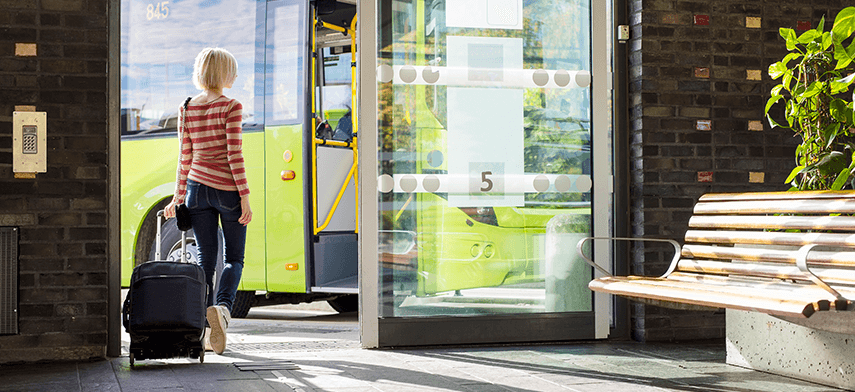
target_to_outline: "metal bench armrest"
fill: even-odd
[[[609,277],[614,276],[598,265],[584,254],[582,248],[585,242],[592,240],[604,239],[609,240],[635,241],[664,242],[670,243],[675,248],[675,253],[671,263],[668,269],[660,278],[668,277],[676,268],[681,255],[681,248],[678,242],[674,240],[668,239],[642,238],[610,237],[584,237],[576,244],[577,252],[587,264],[588,264],[604,275]]]
[[[796,265],[811,281],[831,294],[839,301],[846,301],[846,299],[837,291],[831,287],[825,282],[811,271],[807,264],[807,257],[814,247],[820,246],[820,244],[809,244],[801,247],[798,252],[796,259]]]

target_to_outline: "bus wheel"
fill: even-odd
[[[230,315],[233,318],[245,318],[248,314],[251,308],[255,302],[255,291],[237,291],[232,307]]]
[[[330,306],[337,312],[342,313],[358,311],[359,302],[358,301],[358,295],[354,294],[348,295],[341,296],[331,300],[327,301]]]
[[[161,240],[161,260],[180,262],[181,260],[181,232],[177,226],[176,220],[173,218],[168,220],[162,225]],[[215,270],[213,293],[208,294],[214,299],[219,285],[219,277],[223,270],[223,235],[221,229],[218,232],[218,245],[217,262]],[[186,262],[199,263],[199,255],[193,229],[187,231],[186,240],[186,247],[187,255],[185,259]],[[152,241],[149,260],[155,260],[156,248],[156,238]]]

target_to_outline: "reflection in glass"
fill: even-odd
[[[381,175],[380,208],[381,316],[400,317],[546,312],[591,311],[591,295],[586,286],[592,270],[574,259],[575,241],[591,232],[591,112],[589,83],[590,67],[590,1],[510,0],[465,3],[495,5],[484,9],[438,0],[421,3],[389,0],[380,1],[380,38],[378,91],[379,171]]]

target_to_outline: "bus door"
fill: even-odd
[[[309,50],[308,46],[309,6],[304,0],[267,1],[263,54],[264,52],[265,161],[266,249],[266,292],[271,293],[308,293],[310,271],[309,260],[310,221],[305,218],[311,198],[304,191],[309,188],[310,168],[306,145],[306,131],[311,121],[305,110],[309,102],[306,97]]]
[[[313,41],[312,92],[314,140],[310,145],[313,164],[312,215],[311,273],[310,280],[312,293],[356,294],[358,281],[357,226],[356,142],[353,85],[355,38],[355,6],[341,3],[319,4],[317,8]]]

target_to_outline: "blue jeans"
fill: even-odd
[[[199,261],[205,273],[209,293],[213,291],[218,252],[218,219],[222,227],[224,242],[224,264],[222,273],[219,279],[219,288],[215,296],[209,295],[207,306],[213,305],[216,296],[216,305],[223,305],[231,311],[242,274],[244,259],[246,236],[246,227],[237,221],[242,215],[239,192],[218,190],[192,180],[188,180],[185,202],[190,212],[191,222],[199,252]]]

